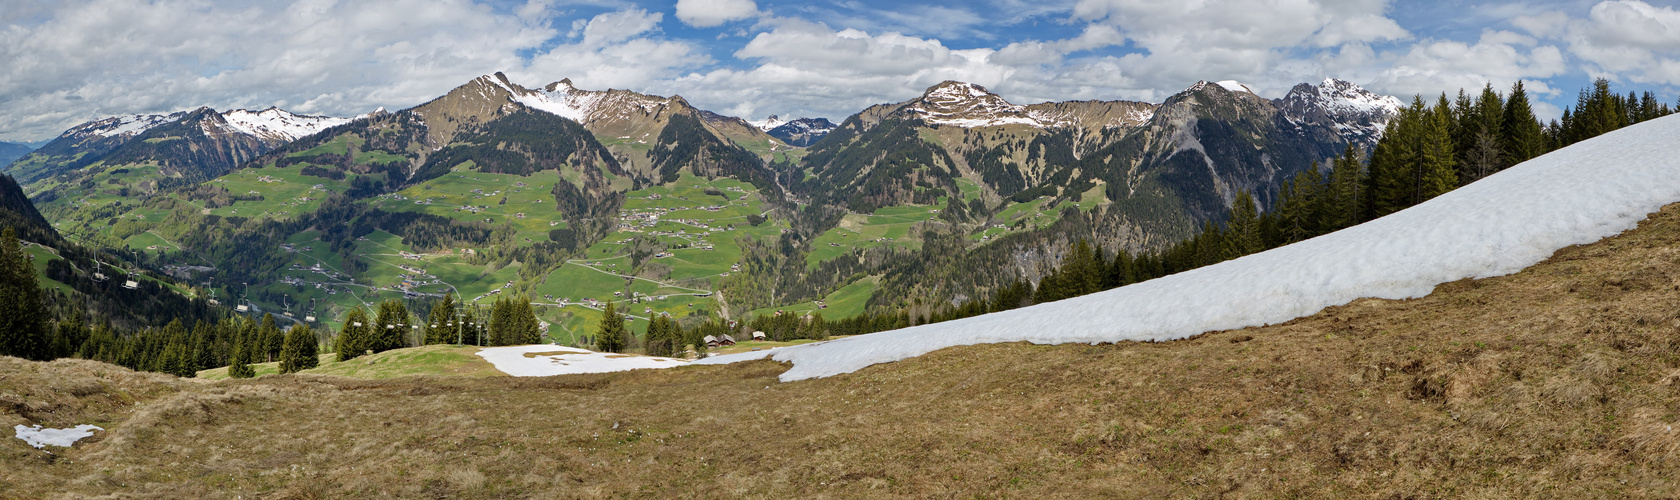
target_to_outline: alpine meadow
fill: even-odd
[[[1289,0],[973,2],[642,0],[603,3],[506,0],[222,3],[126,0],[21,1],[0,11],[0,377],[1,499],[70,498],[1674,498],[1680,490],[1680,132],[1680,36],[1680,9],[1640,1],[1493,3]]]

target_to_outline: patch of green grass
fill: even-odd
[[[822,308],[814,301],[778,307],[765,308],[753,311],[744,317],[772,314],[779,310],[800,313],[819,312],[827,319],[833,320],[855,316],[864,312],[868,301],[879,282],[879,277],[868,277],[843,287],[825,296],[822,302],[828,307]]]
[[[298,373],[312,375],[327,375],[369,379],[382,379],[409,376],[465,376],[470,377],[507,376],[475,353],[483,347],[442,344],[391,350],[339,362],[335,353],[321,353],[318,358],[318,366]],[[278,362],[267,362],[250,364],[257,377],[279,373]],[[226,366],[197,372],[198,378],[209,380],[228,379]]]
[[[360,146],[364,140],[353,134],[342,134],[323,144],[307,150],[295,153],[289,154],[288,157],[295,157],[304,158],[326,154],[345,155],[349,154],[349,148],[353,145]]]

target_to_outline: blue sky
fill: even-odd
[[[679,94],[702,108],[746,118],[820,116],[838,120],[869,105],[911,99],[929,86],[948,79],[979,83],[1017,103],[1080,99],[1124,99],[1157,102],[1200,80],[1239,80],[1268,97],[1280,97],[1294,84],[1338,77],[1393,96],[1432,95],[1490,84],[1502,90],[1523,79],[1544,118],[1556,116],[1595,77],[1609,78],[1618,91],[1651,91],[1673,104],[1680,84],[1680,12],[1671,4],[1631,0],[1498,3],[1278,0],[974,0],[969,2],[716,0],[638,1],[602,0],[223,0],[0,0],[0,140],[42,141],[78,123],[115,114],[168,112],[207,106],[219,109],[280,107],[297,112],[342,116],[417,105],[479,75],[500,71],[530,87],[570,77],[581,89],[624,88],[663,95]]]

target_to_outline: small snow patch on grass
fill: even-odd
[[[32,427],[21,425],[15,425],[16,437],[38,449],[48,445],[63,447],[70,447],[78,440],[90,436],[97,430],[105,430],[97,426],[85,424],[70,428],[61,429],[43,428],[39,424]]]

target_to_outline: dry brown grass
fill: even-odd
[[[1636,231],[1592,245],[1571,248],[1516,276],[1444,284],[1430,297],[1406,301],[1361,300],[1292,322],[1165,343],[1045,346],[1018,344],[961,347],[826,379],[781,384],[774,379],[786,366],[764,361],[736,365],[534,379],[437,377],[367,380],[284,375],[206,385],[126,372],[119,376],[139,405],[103,407],[115,391],[93,391],[94,369],[77,362],[0,364],[0,393],[12,397],[22,385],[56,384],[21,397],[80,409],[51,421],[62,426],[105,417],[113,430],[50,461],[13,438],[0,445],[2,497],[54,496],[331,498],[380,496],[448,498],[655,497],[1353,497],[1357,498],[1680,497],[1680,242],[1680,207],[1669,207]],[[1,418],[34,421],[42,414],[17,415],[14,403]],[[45,374],[32,379],[9,376],[26,366]]]

